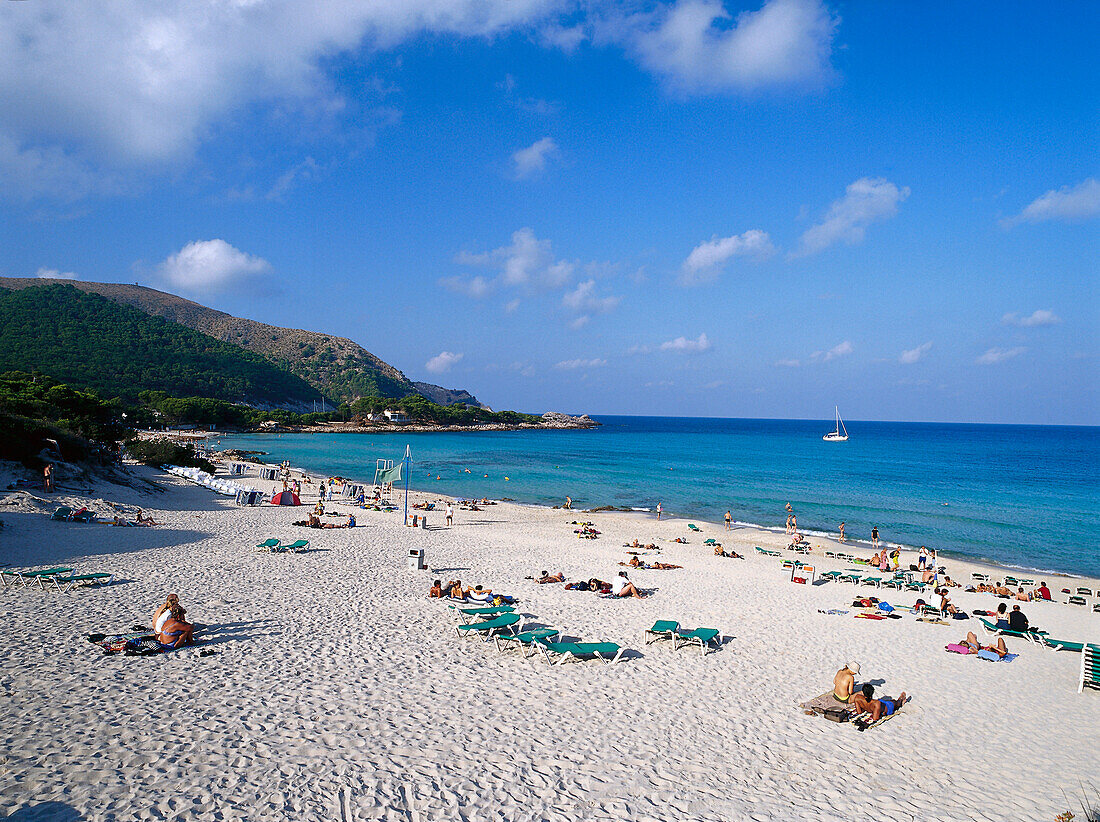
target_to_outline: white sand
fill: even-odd
[[[1051,820],[1100,785],[1100,765],[1093,748],[1100,721],[1100,694],[1076,692],[1079,656],[1008,640],[1017,661],[993,664],[943,651],[979,624],[974,619],[941,626],[902,620],[872,621],[818,613],[818,609],[848,608],[856,590],[910,605],[916,596],[833,583],[812,587],[791,584],[776,560],[755,555],[752,545],[779,547],[783,536],[703,524],[704,535],[689,533],[685,521],[638,514],[585,514],[501,504],[478,513],[459,511],[453,529],[434,511],[429,531],[402,527],[399,514],[357,512],[361,527],[351,531],[294,529],[307,508],[246,508],[175,478],[159,477],[169,492],[158,496],[101,484],[97,492],[126,512],[141,506],[164,525],[140,530],[47,521],[55,504],[89,501],[65,494],[0,493],[0,562],[41,567],[61,563],[119,575],[110,587],[61,594],[11,586],[1,595],[6,617],[0,624],[0,812],[19,819],[384,820]],[[614,666],[593,662],[554,667],[457,636],[446,606],[425,596],[436,576],[480,583],[521,598],[520,611],[577,639],[617,641],[634,652]],[[217,654],[200,658],[198,648],[147,658],[104,656],[82,636],[143,625],[170,589],[179,592],[190,619],[210,625],[204,646]],[[848,658],[862,662],[862,677],[894,697],[903,689],[915,698],[896,718],[866,733],[801,713],[795,703],[824,692]],[[613,578],[630,538],[662,545],[661,560],[686,566],[676,571],[630,571],[631,579],[658,592],[646,601],[605,599],[523,579],[544,569],[565,571],[569,578]],[[1062,639],[1100,641],[1100,614],[1058,603],[1024,605],[1033,623]],[[643,628],[666,618],[719,629],[730,639],[715,653],[643,644]],[[269,536],[312,539],[314,550],[303,554],[257,554],[251,546]],[[700,543],[711,535],[749,557],[745,561],[717,558]],[[577,540],[568,521],[591,518],[603,533],[598,541]],[[432,573],[405,569],[408,547],[425,547]],[[992,596],[954,592],[954,601],[966,610],[997,605]],[[975,566],[950,561],[949,574],[965,581]],[[1056,592],[1069,581],[1047,578]]]

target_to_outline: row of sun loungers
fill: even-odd
[[[97,586],[109,584],[113,578],[112,573],[93,573],[77,574],[72,567],[55,567],[46,569],[32,570],[14,570],[4,569],[0,570],[0,581],[5,589],[9,586],[36,586],[43,590],[51,588],[59,592],[66,593],[78,586]]]
[[[525,657],[539,654],[550,664],[563,664],[569,661],[597,658],[608,664],[617,661],[626,650],[614,642],[560,642],[561,631],[553,628],[543,628],[524,632],[520,615],[514,612],[513,606],[498,606],[483,608],[464,608],[451,606],[461,622],[455,627],[459,636],[481,636],[485,642],[492,640],[500,653],[511,647],[518,647]]]
[[[270,538],[254,546],[256,551],[275,553],[276,552],[297,552],[309,550],[310,542],[306,539],[299,539],[289,543],[283,543],[278,539],[274,538]]]

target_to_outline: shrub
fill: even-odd
[[[126,452],[132,458],[146,465],[158,467],[166,464],[197,467],[212,474],[215,470],[213,465],[207,460],[196,457],[192,446],[178,443],[165,438],[151,440],[133,440],[127,443]]]

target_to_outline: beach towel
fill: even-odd
[[[836,698],[831,690],[821,695],[813,698],[804,702],[799,703],[799,706],[806,711],[818,714],[823,714],[826,709],[846,709],[847,705]]]
[[[902,711],[903,706],[898,705],[893,713],[882,717],[876,722],[871,720],[871,715],[865,712],[853,717],[851,721],[854,727],[861,732],[880,726]]]
[[[956,643],[946,645],[945,647],[947,651],[968,656],[973,651],[968,646]]]
[[[976,655],[977,657],[986,661],[995,662],[1010,662],[1017,658],[1018,654],[1007,654],[1003,657],[1000,657],[996,652],[985,650],[981,650]]]

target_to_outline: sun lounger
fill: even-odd
[[[272,552],[280,550],[281,543],[279,539],[274,538],[270,538],[254,546],[256,551],[265,551]]]
[[[983,573],[973,572],[971,576],[972,581],[979,582],[989,582],[989,576]]]
[[[825,551],[823,555],[827,558],[833,558],[833,559],[837,558],[837,556],[835,552],[831,551]]]
[[[114,576],[110,573],[92,573],[71,576],[51,575],[38,577],[39,586],[43,588],[52,584],[57,591],[66,593],[76,586],[99,586],[109,584]]]
[[[6,570],[2,572],[6,588],[7,581],[7,577],[12,577],[12,582],[17,580],[24,586],[35,583],[41,578],[56,575],[60,575],[72,573],[74,569],[70,567],[56,567],[52,568],[32,571],[14,571]]]
[[[999,628],[994,624],[981,617],[978,618],[987,634],[1012,637],[1026,640],[1032,642],[1040,642],[1041,635],[1034,632],[1022,632],[1004,628]]]
[[[1100,689],[1100,647],[1093,645],[1086,645],[1082,650],[1078,693],[1082,692],[1085,686],[1096,688]]]
[[[544,657],[549,664],[562,664],[568,661],[576,661],[587,658],[597,658],[607,664],[617,661],[625,650],[615,643],[603,642],[576,643],[572,642],[554,642],[544,639],[536,641],[535,646],[542,651]]]
[[[842,575],[842,571],[831,571],[825,572],[819,575],[820,578],[831,581],[837,581]]]
[[[529,655],[526,649],[531,648],[533,653],[538,653],[534,645],[539,640],[550,640],[561,635],[557,628],[542,628],[510,635],[497,634],[492,637],[499,652],[509,647],[519,647],[525,659]]]
[[[696,526],[696,525],[689,523],[687,527],[691,530],[697,532],[701,532],[701,529]]]
[[[672,639],[680,627],[678,622],[670,620],[657,620],[651,628],[644,631],[645,644],[647,644],[664,639]]]
[[[862,581],[862,577],[858,574],[852,573],[848,573],[846,574],[842,574],[839,578],[838,576],[838,581],[849,582],[853,584],[858,584]]]
[[[880,577],[867,576],[862,579],[862,585],[872,585],[875,587],[881,587],[884,579]]]
[[[674,649],[678,649],[681,642],[687,645],[698,645],[701,649],[702,655],[706,656],[708,644],[715,642],[717,647],[721,648],[721,639],[719,629],[707,628],[698,628],[690,631],[680,630],[675,631],[674,642]]]
[[[489,619],[514,612],[514,607],[508,605],[473,608],[459,608],[453,605],[448,607],[454,610],[461,622],[466,623],[481,620]]]
[[[1067,601],[1067,604],[1074,605],[1087,606],[1087,600],[1082,596],[1070,596]]]
[[[1094,595],[1091,589],[1084,587],[1077,587],[1076,590],[1076,594],[1080,596],[1091,597]]]
[[[704,540],[703,544],[706,545],[713,545],[717,544],[717,540],[714,538],[709,538],[705,540]]]
[[[291,543],[279,546],[281,551],[300,552],[306,551],[310,546],[310,541],[307,539],[298,539]]]
[[[1074,652],[1081,652],[1084,648],[1086,643],[1061,640],[1054,639],[1044,634],[1045,635],[1037,635],[1036,641],[1045,646],[1057,651],[1064,650]]]
[[[512,626],[521,621],[521,615],[514,613],[508,613],[489,620],[456,625],[456,632],[461,636],[469,636],[475,633],[484,637],[486,641],[501,629],[508,628],[513,633],[518,633]]]
[[[758,546],[754,546],[754,548],[757,552],[767,556],[778,557],[782,556],[781,552],[772,550],[765,549]]]
[[[73,508],[66,506],[59,506],[51,516],[51,520],[56,521],[69,521],[73,512]]]

